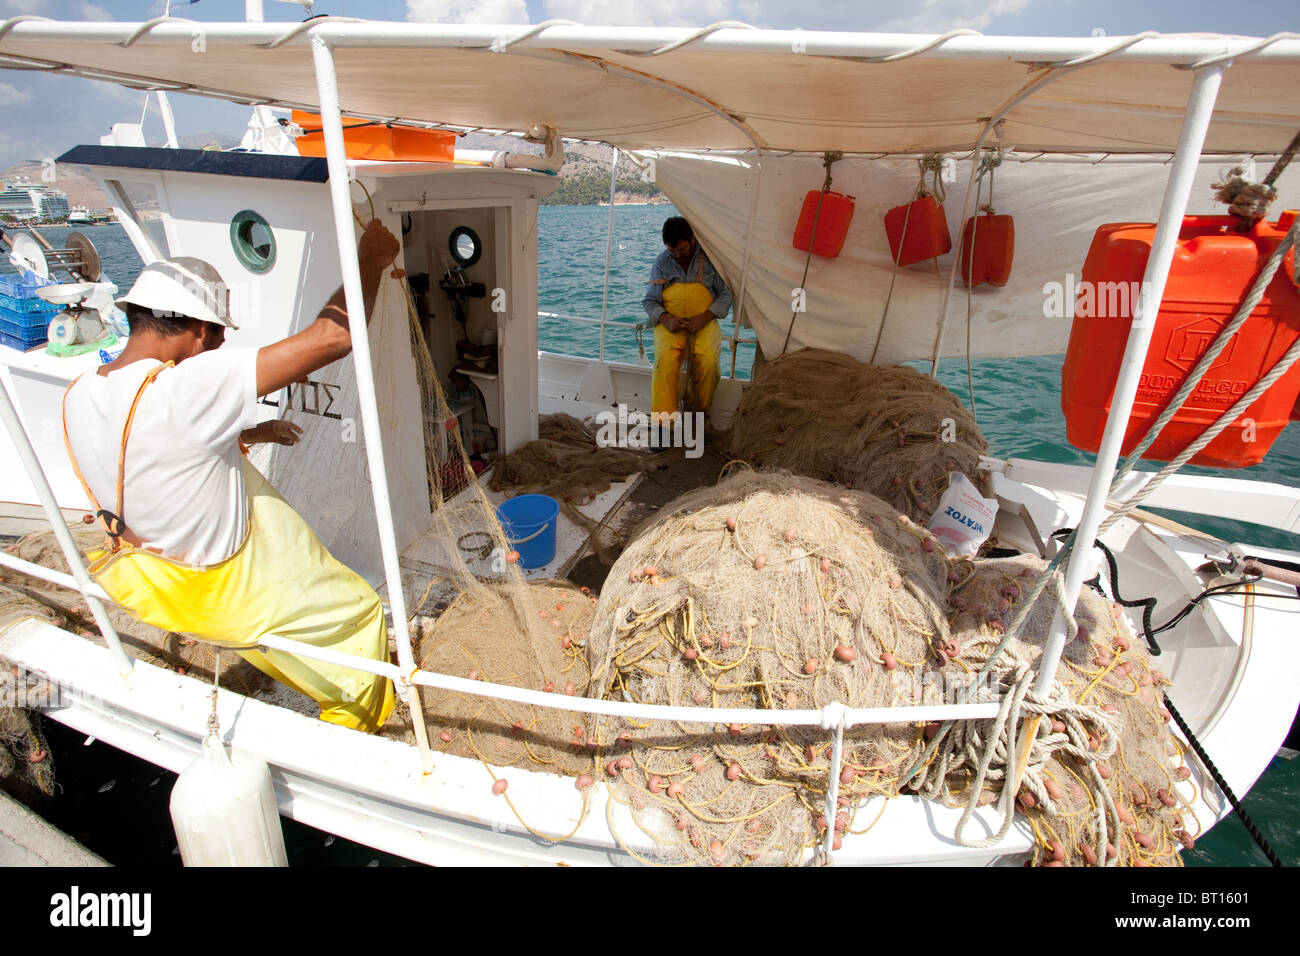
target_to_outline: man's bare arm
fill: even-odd
[[[257,393],[262,396],[278,390],[346,356],[351,350],[351,334],[344,293],[340,287],[307,329],[258,350],[257,359]],[[393,235],[377,218],[367,226],[358,247],[366,320],[369,324],[380,282],[399,251],[399,243]]]

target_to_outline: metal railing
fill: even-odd
[[[600,319],[558,312],[538,310],[538,319],[553,319],[600,327],[601,331],[600,338],[599,361],[606,362],[606,336],[605,331],[607,327],[624,328],[635,331],[646,330],[645,323],[605,318]],[[739,338],[740,327],[738,323],[733,335],[724,336],[723,342],[732,345],[731,372],[724,377],[735,378],[735,360],[739,346],[750,345],[757,347],[759,343],[756,337]],[[556,352],[553,354],[570,355],[573,353]],[[573,355],[577,358],[587,358],[587,356]]]

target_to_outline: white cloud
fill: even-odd
[[[725,19],[742,19],[739,10],[733,10],[732,0],[545,0],[546,17],[569,19],[585,25],[618,26],[702,26]]]
[[[0,103],[9,106],[24,104],[31,102],[33,93],[29,90],[19,89],[11,84],[4,82],[0,82]]]
[[[83,19],[94,21],[110,21],[114,19],[113,15],[105,8],[94,3],[86,2],[81,3],[81,15]]]
[[[883,32],[928,33],[940,33],[954,29],[963,28],[984,31],[999,16],[1016,13],[1025,8],[1032,0],[923,0],[918,9],[887,19],[876,28]]]
[[[14,15],[30,14],[49,15],[47,0],[0,0],[0,17],[6,17]]]
[[[421,22],[491,24],[525,24],[530,23],[525,0],[407,0],[407,20]]]

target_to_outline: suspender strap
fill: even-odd
[[[127,528],[123,519],[125,454],[135,415],[144,391],[164,369],[173,366],[172,361],[157,366],[145,376],[132,401],[125,423],[121,438],[116,483],[116,514],[103,509],[84,477],[69,440],[66,415],[66,400],[68,393],[80,380],[80,376],[65,390],[62,406],[62,422],[65,447],[74,471],[95,511],[95,516],[104,527],[108,540],[109,551],[115,552],[120,551],[122,539],[137,547],[140,542]]]

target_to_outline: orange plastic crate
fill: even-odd
[[[1262,265],[1296,220],[1296,211],[1286,211],[1275,224],[1261,220],[1246,234],[1236,232],[1236,216],[1187,216],[1183,222],[1122,449],[1127,455],[1177,390],[1214,337],[1238,309]],[[1151,223],[1104,224],[1097,231],[1083,269],[1081,287],[1062,374],[1062,402],[1070,445],[1095,452],[1100,445],[1155,229]],[[1184,405],[1143,457],[1166,462],[1176,456],[1270,369],[1300,334],[1300,292],[1293,277],[1291,250],[1264,292],[1263,298]],[[1190,462],[1215,467],[1243,467],[1258,463],[1298,409],[1300,368],[1297,364],[1284,375]]]
[[[454,162],[456,133],[385,124],[367,125],[368,121],[355,117],[343,116],[345,151],[347,158],[382,161]],[[315,130],[297,138],[296,143],[300,156],[321,157],[326,155],[324,136],[319,115],[295,110],[292,114],[292,122],[305,130]]]

